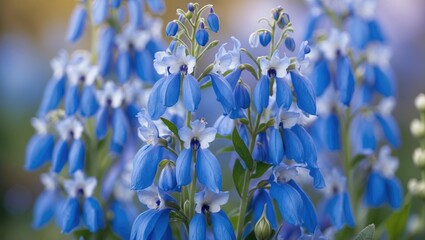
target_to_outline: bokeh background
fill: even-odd
[[[66,44],[65,35],[69,17],[76,2],[75,0],[0,0],[0,239],[56,239],[59,230],[51,228],[36,232],[30,228],[32,204],[42,187],[39,181],[39,173],[28,173],[23,170],[25,147],[33,132],[29,119],[35,114],[45,85],[51,74],[49,62],[59,49],[73,50],[88,47],[88,40],[84,39],[77,44]],[[425,0],[378,0],[377,16],[393,50],[391,61],[398,83],[398,104],[395,113],[402,131],[403,147],[395,153],[400,157],[400,168],[398,173],[405,187],[409,176],[420,174],[411,163],[411,153],[417,144],[410,135],[409,130],[410,120],[418,115],[412,104],[416,95],[425,90]],[[269,16],[271,8],[282,5],[290,15],[296,31],[295,36],[297,42],[301,41],[309,12],[304,2],[299,0],[213,0],[209,1],[201,0],[200,4],[212,3],[221,19],[222,27],[218,38],[227,42],[232,35],[238,37],[244,46],[248,46],[247,41],[249,35],[258,27],[256,20],[263,16]],[[185,8],[188,1],[166,0],[167,12],[162,17],[165,23],[175,18],[176,7]]]

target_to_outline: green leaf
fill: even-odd
[[[226,147],[219,149],[217,153],[220,154],[225,153],[234,152],[235,150],[233,146],[229,146],[227,147]]]
[[[242,69],[245,69],[249,71],[252,75],[254,78],[258,80],[258,76],[256,71],[254,67],[252,65],[248,64],[243,64],[239,67]]]
[[[237,153],[245,163],[249,170],[252,170],[253,168],[253,159],[250,152],[242,139],[239,134],[236,127],[235,127],[232,134],[232,138],[233,144]]]
[[[354,239],[355,240],[373,240],[373,236],[375,231],[375,226],[374,224],[370,224],[361,231]]]
[[[174,135],[180,139],[178,132],[178,128],[175,125],[175,124],[168,120],[162,117],[160,118],[163,122]]]
[[[367,157],[368,156],[363,154],[359,154],[355,156],[354,156],[352,160],[351,161],[351,167],[355,167],[356,165]]]
[[[249,124],[249,120],[245,118],[242,118],[238,120],[243,124],[248,125]]]
[[[390,215],[385,224],[388,231],[389,237],[391,240],[396,239],[401,239],[403,233],[407,222],[411,206],[410,203],[406,203],[401,210],[397,211]]]
[[[239,159],[236,159],[235,162],[233,170],[233,180],[237,191],[239,195],[240,197],[241,195],[241,194],[244,182],[245,169],[243,167]]]
[[[256,169],[255,173],[251,175],[251,179],[253,179],[261,177],[261,176],[272,166],[263,162],[257,162]]]

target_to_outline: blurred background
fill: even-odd
[[[51,228],[36,232],[30,228],[32,205],[42,187],[39,181],[39,173],[28,173],[23,170],[25,147],[29,139],[34,132],[30,124],[31,117],[35,114],[45,86],[51,74],[49,61],[62,48],[70,51],[80,48],[88,48],[88,39],[84,39],[75,45],[66,44],[65,37],[69,17],[76,2],[75,0],[54,1],[50,0],[0,0],[0,239],[47,239],[50,234],[58,234],[58,230]],[[425,27],[425,0],[378,0],[377,16],[393,50],[391,61],[398,83],[398,105],[395,111],[395,116],[398,120],[403,134],[403,147],[395,153],[400,157],[400,168],[398,173],[405,187],[409,176],[418,176],[418,172],[411,163],[411,153],[418,143],[410,137],[409,128],[410,120],[418,115],[412,103],[419,92],[425,92]],[[248,46],[247,40],[249,35],[258,28],[257,19],[270,15],[270,10],[281,4],[289,14],[294,25],[296,42],[301,42],[309,12],[302,0],[269,0],[265,1],[251,0],[234,0],[230,1],[216,0],[207,1],[201,0],[200,4],[212,3],[221,19],[221,32],[218,38],[228,43],[231,36],[237,36],[241,41],[243,46]],[[175,18],[175,8],[186,8],[187,1],[166,0],[167,11],[163,18],[165,23]]]

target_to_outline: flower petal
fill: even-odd
[[[176,176],[177,184],[179,187],[184,186],[190,183],[191,182],[192,174],[192,150],[190,149],[183,149],[180,153],[176,161]]]
[[[104,227],[104,219],[102,209],[100,205],[97,200],[91,197],[84,199],[83,208],[83,219],[85,224],[91,233],[92,232],[96,232]]]
[[[223,211],[219,211],[221,212],[213,213],[210,215],[211,219],[214,237],[215,239],[226,240],[232,240],[236,239],[232,225],[229,219]]]
[[[202,240],[206,239],[206,223],[205,216],[202,214],[196,213],[190,222],[189,231],[189,239],[192,240]]]
[[[201,91],[200,86],[198,82],[193,76],[188,74],[189,75],[185,75],[183,82],[183,103],[187,111],[193,112],[196,111],[198,107],[201,100]]]
[[[68,159],[69,149],[67,141],[61,139],[56,143],[53,151],[52,164],[51,171],[55,172],[56,173],[60,173],[62,170]]]
[[[84,170],[85,156],[85,149],[84,144],[82,140],[78,139],[79,140],[74,140],[69,151],[69,174],[73,174],[79,170]]]
[[[316,98],[313,87],[310,81],[303,76],[293,71],[290,72],[290,73],[292,81],[297,98],[297,104],[300,109],[309,114],[314,115],[316,114]]]
[[[213,155],[209,149],[198,149],[196,167],[197,176],[200,183],[204,185],[213,192],[218,193],[221,189],[222,182],[222,178],[220,166],[218,161],[214,155]]]
[[[95,90],[94,86],[86,86],[83,90],[81,95],[81,99],[80,112],[82,117],[90,117],[94,115],[98,109],[99,105],[96,99]]]

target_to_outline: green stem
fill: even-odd
[[[237,224],[237,240],[242,239],[242,234],[245,221],[245,217],[247,208],[247,206],[249,199],[249,190],[250,180],[252,172],[248,170],[246,170],[244,175],[243,186],[241,194],[241,200],[239,208],[239,216]],[[257,115],[256,123],[251,135],[251,138],[249,150],[252,155],[253,150],[254,150],[257,133],[261,118],[261,115]]]

